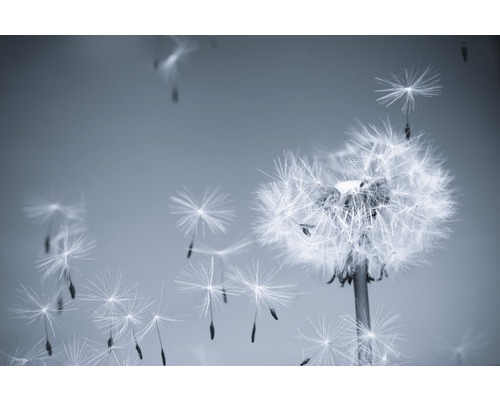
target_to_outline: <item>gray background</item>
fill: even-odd
[[[214,342],[209,339],[208,322],[192,310],[197,296],[179,292],[174,282],[184,264],[188,239],[174,227],[178,217],[169,213],[169,197],[184,186],[200,195],[208,184],[219,185],[235,199],[236,217],[227,235],[208,236],[203,242],[219,248],[251,232],[253,192],[267,177],[260,171],[273,172],[273,161],[286,149],[309,153],[315,148],[338,150],[346,140],[345,132],[359,121],[370,124],[388,116],[396,127],[402,127],[405,119],[396,105],[388,109],[378,104],[374,77],[432,63],[441,72],[442,96],[423,101],[411,118],[415,130],[424,130],[446,157],[459,191],[459,219],[452,224],[453,232],[444,249],[434,251],[429,266],[370,285],[371,306],[401,313],[398,331],[405,335],[403,363],[417,365],[454,364],[453,349],[467,330],[488,336],[488,346],[473,350],[466,364],[500,364],[499,267],[500,248],[498,244],[500,47],[498,37],[468,37],[469,61],[464,65],[460,52],[462,37],[430,36],[399,37],[219,36],[213,49],[209,37],[195,37],[199,48],[180,68],[179,83],[180,103],[172,104],[169,86],[152,70],[155,37],[0,37],[0,291],[0,351],[10,355],[17,346],[30,347],[43,337],[43,327],[36,324],[27,330],[20,320],[12,319],[6,310],[19,302],[16,288],[23,284],[39,288],[40,275],[34,270],[34,260],[40,255],[45,228],[36,226],[23,215],[22,208],[28,193],[53,191],[66,203],[78,202],[81,190],[86,197],[88,231],[98,241],[92,260],[80,263],[81,276],[75,278],[76,288],[107,266],[122,269],[130,282],[140,282],[140,292],[157,300],[164,279],[171,313],[184,315],[184,322],[170,323],[163,337],[169,365],[297,365],[303,359],[297,329],[307,327],[306,316],[315,317],[326,313],[335,318],[354,311],[352,287],[327,284],[295,267],[285,268],[281,275],[282,282],[296,282],[301,293],[288,308],[280,310],[278,323],[264,314],[259,321],[256,344],[249,343],[254,310],[245,297],[233,298],[215,318],[217,332]],[[56,351],[75,334],[103,341],[90,320],[89,306],[77,297],[73,304],[77,310],[63,314],[52,343]],[[265,266],[277,265],[275,250],[254,246],[251,251],[232,260],[238,266],[258,259]],[[152,333],[145,338],[143,364],[159,364],[157,337]],[[172,45],[168,37],[162,42],[166,52]],[[194,254],[193,263],[202,258]]]

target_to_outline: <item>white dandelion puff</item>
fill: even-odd
[[[50,276],[55,275],[63,279],[68,283],[71,296],[74,300],[76,294],[76,290],[71,277],[71,272],[77,270],[77,265],[74,261],[88,260],[89,254],[96,244],[95,240],[80,231],[74,232],[66,225],[62,227],[58,236],[54,252],[44,256],[40,259],[36,267],[38,270],[43,272],[43,277],[46,278]]]
[[[294,284],[284,284],[280,283],[275,279],[276,275],[280,270],[279,268],[269,269],[262,269],[259,262],[255,260],[247,270],[242,270],[233,266],[230,269],[228,278],[234,286],[236,292],[250,297],[255,307],[255,314],[251,336],[252,344],[255,340],[257,317],[260,313],[262,309],[266,309],[276,321],[278,318],[276,308],[282,306],[287,306],[293,298],[295,294],[293,290],[297,286]]]
[[[160,355],[162,360],[162,364],[166,367],[166,356],[161,333],[161,328],[165,329],[168,322],[176,322],[183,321],[169,315],[168,309],[168,305],[163,303],[164,286],[164,282],[162,282],[162,287],[159,301],[157,306],[155,310],[150,313],[150,322],[148,323],[140,334],[141,338],[145,336],[148,332],[154,329],[157,334],[160,346]]]
[[[193,40],[180,38],[175,36],[170,36],[174,42],[174,47],[172,52],[163,60],[158,62],[158,69],[160,76],[172,85],[172,101],[177,102],[179,97],[178,88],[178,65],[187,58],[187,56],[197,50],[197,45]]]
[[[44,243],[45,249],[45,253],[49,253],[51,248],[51,243],[52,227],[55,222],[63,223],[72,223],[83,224],[86,210],[83,198],[80,203],[72,205],[65,205],[59,200],[54,200],[55,196],[52,192],[46,196],[42,196],[36,193],[29,196],[23,209],[27,217],[39,225],[48,223],[47,234]]]
[[[425,260],[424,254],[444,241],[449,231],[448,224],[455,213],[454,191],[450,187],[453,178],[443,165],[443,160],[423,139],[423,134],[407,140],[394,132],[387,122],[383,127],[363,126],[354,134],[346,149],[339,154],[308,159],[287,153],[283,162],[277,162],[277,175],[270,183],[261,184],[256,193],[258,217],[254,227],[262,244],[278,246],[289,264],[301,265],[324,276],[330,284],[336,277],[341,284],[354,282],[356,314],[369,328],[368,282],[409,269]]]
[[[88,279],[81,297],[82,300],[94,303],[96,308],[93,309],[92,318],[97,327],[106,331],[109,335],[107,343],[110,349],[115,341],[117,330],[115,326],[118,313],[126,309],[127,305],[134,300],[137,289],[137,284],[131,285],[126,282],[122,271],[107,268],[98,274],[94,280]]]
[[[213,189],[209,187],[206,190],[201,200],[195,196],[186,188],[175,196],[171,197],[171,203],[172,214],[182,215],[177,223],[177,227],[183,231],[186,236],[192,235],[192,240],[188,250],[188,259],[191,256],[194,244],[194,239],[201,232],[204,237],[207,230],[214,234],[227,232],[227,226],[234,218],[234,211],[229,207],[231,200],[228,194],[220,192],[220,188]]]
[[[329,366],[338,365],[352,365],[354,360],[350,352],[345,350],[345,340],[344,335],[345,327],[342,321],[335,323],[333,319],[324,315],[317,318],[317,322],[314,324],[308,316],[307,318],[309,325],[308,329],[306,330],[307,334],[300,330],[298,338],[300,340],[302,351],[302,361],[299,366],[312,365],[325,365]]]
[[[385,312],[383,308],[379,307],[371,316],[369,325],[358,321],[350,315],[346,315],[341,317],[345,324],[346,341],[353,354],[359,353],[360,349],[371,354],[371,365],[385,365],[394,364],[403,357],[401,349],[401,345],[404,340],[404,336],[397,331],[401,328],[396,324],[401,316],[393,311]]]
[[[377,82],[385,86],[385,88],[376,90],[376,92],[385,94],[376,100],[381,104],[389,106],[401,100],[402,104],[401,110],[404,114],[408,114],[416,109],[417,100],[422,97],[433,97],[438,96],[441,92],[442,87],[439,83],[440,77],[432,65],[428,65],[422,73],[413,67],[406,69],[399,75],[391,74],[390,78],[375,78]]]
[[[46,365],[46,363],[50,357],[47,355],[47,351],[45,347],[44,339],[40,339],[33,347],[27,348],[17,347],[15,351],[11,354],[6,353],[2,352],[3,358],[5,358],[10,366],[41,366]]]
[[[210,332],[211,340],[213,340],[215,335],[214,318],[214,312],[224,307],[221,300],[223,293],[224,286],[226,286],[226,282],[222,280],[215,272],[214,262],[213,257],[210,262],[202,262],[197,265],[190,264],[179,272],[179,279],[174,281],[179,285],[179,291],[194,292],[198,292],[201,296],[201,301],[194,307],[200,309],[200,315],[205,317],[210,313]]]
[[[52,333],[52,336],[55,336],[54,326],[56,323],[56,314],[58,311],[58,304],[59,292],[54,292],[47,296],[43,290],[41,296],[31,288],[28,288],[22,285],[17,289],[24,304],[10,309],[9,310],[14,317],[22,319],[29,325],[39,322],[43,322],[46,343],[45,344],[46,350],[49,356],[52,356],[53,351],[49,336],[49,329]]]

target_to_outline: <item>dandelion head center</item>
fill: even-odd
[[[329,213],[332,217],[339,214],[350,217],[358,216],[369,217],[375,217],[378,209],[390,201],[389,190],[385,179],[379,179],[371,181],[364,180],[362,181],[345,181],[339,183],[333,187],[325,188],[316,202],[323,210]]]
[[[42,313],[45,314],[47,313],[47,307],[43,307],[41,310]]]

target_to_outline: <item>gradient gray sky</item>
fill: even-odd
[[[139,282],[142,294],[158,299],[162,280],[167,284],[166,298],[173,314],[183,314],[185,322],[170,323],[164,337],[168,363],[175,365],[219,364],[228,365],[297,365],[303,359],[297,329],[307,327],[307,319],[327,313],[334,318],[354,312],[352,286],[328,285],[292,265],[281,272],[282,282],[296,282],[301,295],[280,312],[279,322],[262,316],[256,343],[249,343],[254,310],[245,297],[231,298],[224,311],[215,315],[217,334],[213,343],[208,335],[208,321],[192,310],[197,296],[179,292],[174,281],[183,265],[189,240],[175,226],[178,217],[169,213],[169,198],[184,186],[200,195],[208,185],[219,185],[235,199],[236,218],[227,234],[206,237],[203,243],[222,247],[251,232],[253,193],[260,182],[269,180],[260,170],[272,173],[274,160],[288,149],[308,154],[317,147],[334,151],[344,146],[347,131],[359,122],[370,123],[387,118],[398,128],[406,121],[397,106],[386,108],[377,103],[375,77],[399,72],[404,68],[432,63],[441,74],[442,95],[423,101],[412,116],[414,131],[423,130],[445,156],[459,192],[459,219],[452,224],[453,233],[443,249],[435,250],[427,267],[370,285],[370,306],[400,313],[399,332],[407,337],[403,345],[404,363],[418,365],[454,364],[452,349],[468,329],[486,335],[489,343],[466,359],[466,364],[500,364],[500,341],[498,243],[500,216],[497,205],[499,161],[500,45],[498,37],[467,36],[469,59],[465,65],[460,55],[461,36],[218,36],[215,49],[207,37],[193,37],[199,47],[179,69],[179,104],[172,104],[169,86],[152,69],[156,38],[150,36],[0,37],[0,182],[2,189],[0,213],[0,351],[8,354],[18,346],[29,347],[44,336],[42,326],[34,325],[27,329],[5,311],[19,302],[16,288],[23,284],[39,287],[40,275],[33,266],[41,251],[45,228],[34,225],[21,211],[28,194],[53,191],[66,203],[78,202],[82,191],[86,198],[88,232],[98,241],[91,260],[81,264],[81,275],[75,279],[77,288],[107,266],[123,270],[129,282]],[[52,345],[57,349],[75,334],[103,341],[90,319],[89,308],[77,298],[73,303],[77,310],[63,314]],[[233,261],[240,266],[257,259],[265,266],[276,265],[276,250],[256,246]],[[157,338],[152,333],[145,338],[143,364],[159,365]],[[171,40],[164,38],[164,50],[171,48]]]

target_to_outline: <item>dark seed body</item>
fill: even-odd
[[[76,292],[75,288],[72,282],[70,282],[69,290],[71,295],[71,298],[75,300]]]
[[[223,299],[224,303],[227,303],[227,294],[224,288],[222,290]]]
[[[275,320],[278,320],[278,317],[276,312],[273,308],[269,308],[270,312],[272,316]]]
[[[327,283],[328,284],[329,284],[333,283],[336,277],[336,276],[335,272],[332,277]]]
[[[45,252],[46,254],[50,252],[50,237],[48,234],[47,237],[46,236],[44,244],[45,246]]]
[[[143,357],[142,351],[139,345],[137,343],[135,347],[135,348],[138,354],[140,359],[141,359],[142,361]]]
[[[59,297],[57,301],[57,310],[59,314],[61,314],[64,308],[64,304],[63,299],[62,297]]]
[[[161,355],[163,366],[166,366],[166,358],[163,348],[161,350]]]
[[[47,339],[46,345],[46,349],[48,353],[49,356],[52,356],[52,347],[49,341]]]
[[[191,256],[192,254],[193,244],[194,246],[194,241],[193,240],[190,244],[187,255],[188,260]]]
[[[108,347],[109,350],[113,345],[113,341],[114,342],[112,337],[111,335],[108,339],[107,343]]]
[[[256,323],[254,323],[253,326],[251,337],[251,341],[253,344],[255,340],[256,328]]]
[[[215,332],[215,330],[213,322],[211,322],[210,327],[210,332],[211,340],[214,340]]]
[[[177,103],[179,99],[179,94],[177,88],[173,88],[172,91],[172,101],[175,103]]]
[[[302,366],[306,365],[310,362],[310,358],[307,358],[301,362],[300,366]]]

